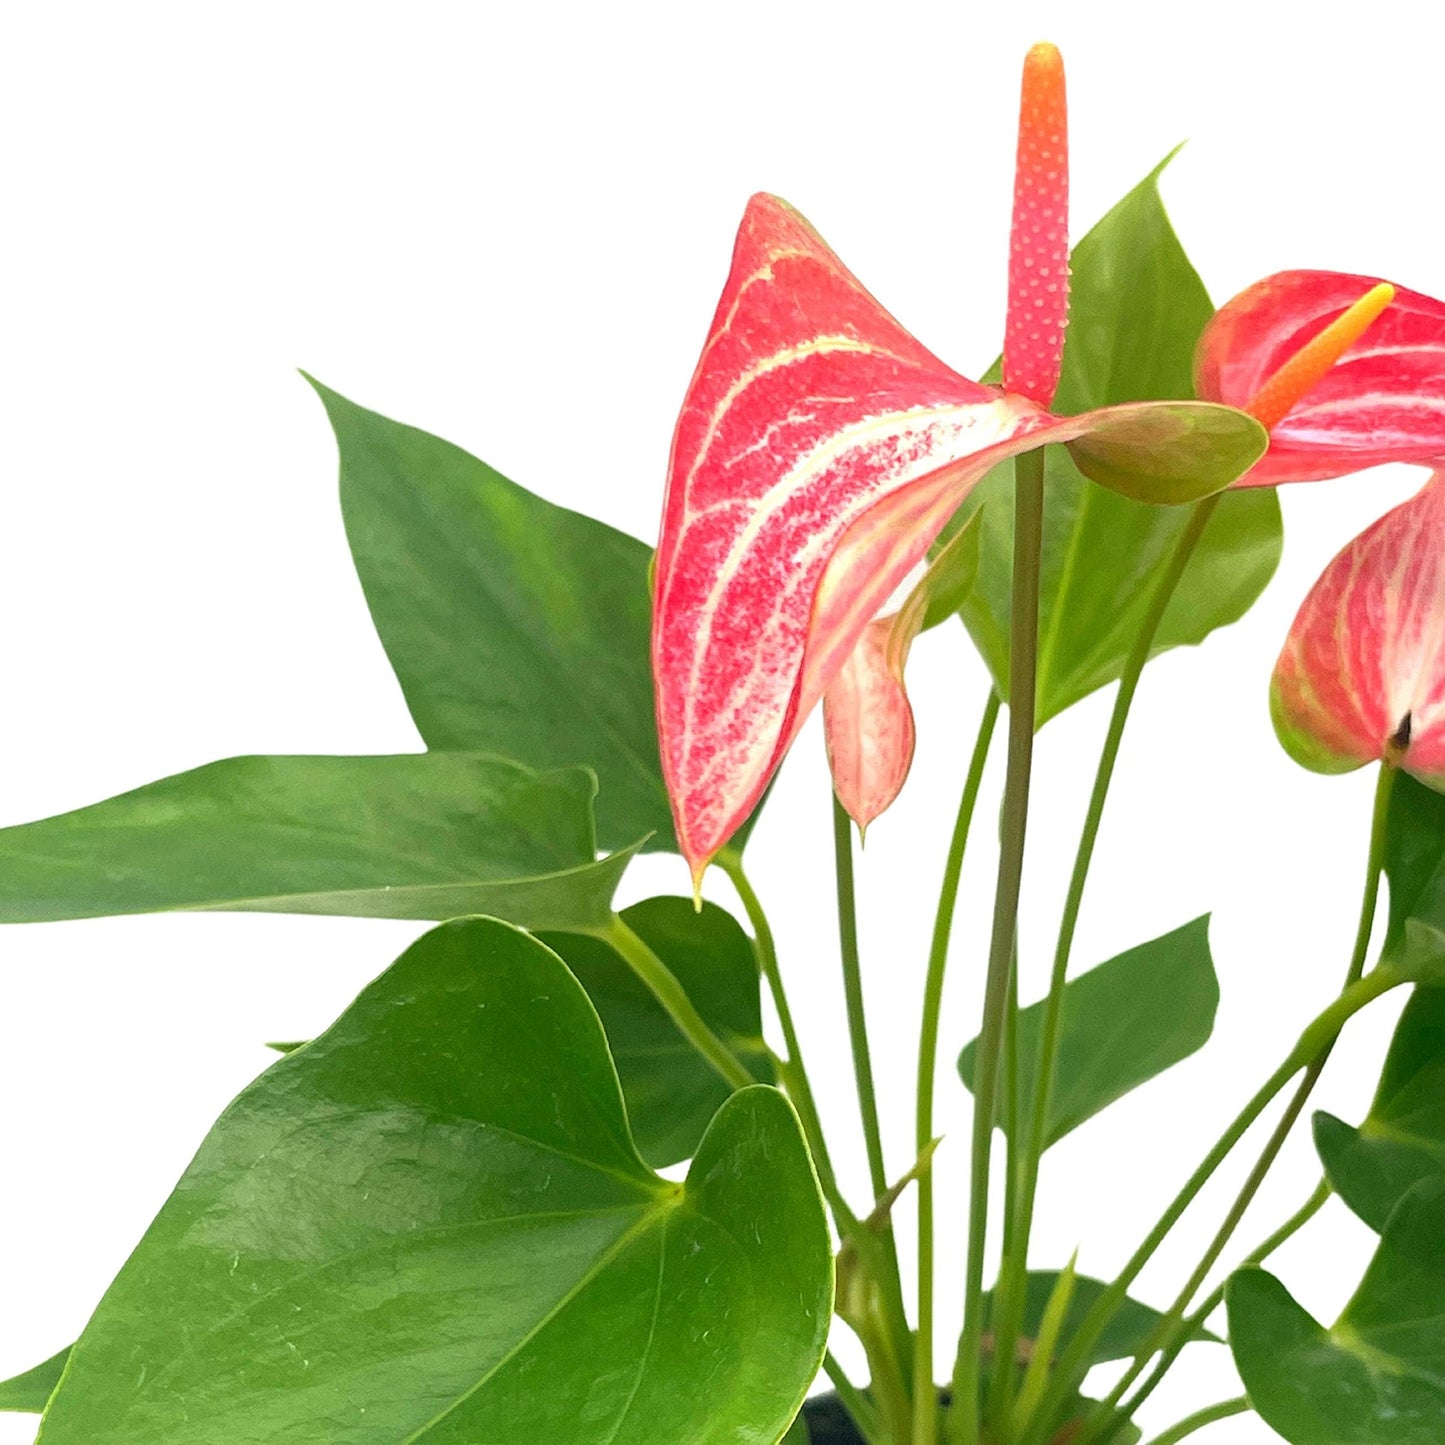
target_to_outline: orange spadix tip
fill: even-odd
[[[1042,41],[1033,45],[1027,53],[1025,61],[1025,73],[1061,70],[1063,65],[1062,56],[1058,48],[1052,42]]]
[[[1394,285],[1382,283],[1375,286],[1293,355],[1256,394],[1245,409],[1268,429],[1272,429],[1329,371],[1391,303],[1396,293]]]

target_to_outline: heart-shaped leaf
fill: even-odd
[[[1211,1035],[1219,992],[1209,947],[1207,915],[1068,980],[1064,989],[1057,1064],[1050,1096],[1044,1147],[1051,1145],[1106,1106],[1201,1048]],[[1017,1032],[1019,1077],[1026,1102],[1021,1117],[1027,1119],[1031,1082],[1036,1075],[1045,1006],[1042,1001],[1019,1011]],[[964,1086],[972,1086],[977,1041],[967,1044],[958,1062]]]
[[[0,922],[24,922],[170,910],[239,910],[436,920],[484,910],[531,927],[596,928],[608,922],[612,895],[632,850],[597,861],[591,807],[596,782],[583,768],[542,773],[490,755],[433,753],[374,757],[248,757],[216,762],[73,812],[0,831]]]
[[[179,1445],[325,1439],[329,1445],[434,1444],[652,1445],[659,1440],[773,1445],[787,1428],[820,1361],[830,1313],[831,1253],[823,1211],[797,1121],[782,1094],[762,1086],[729,1097],[702,1142],[685,1186],[654,1176],[637,1157],[600,1025],[579,984],[544,945],[495,919],[462,919],[433,930],[410,949],[325,1034],[271,1066],[223,1115],[86,1327],[40,1429],[43,1445]]]
[[[1074,249],[1072,265],[1072,302],[1057,409],[1080,412],[1112,404],[1192,395],[1193,349],[1213,309],[1165,214],[1157,191],[1162,165],[1110,211]],[[1038,677],[1038,719],[1042,723],[1119,676],[1155,586],[1187,519],[1179,510],[1142,504],[1087,482],[1064,449],[1048,450]],[[1278,502],[1271,490],[1227,494],[1217,506],[1160,625],[1153,651],[1201,643],[1210,632],[1240,618],[1267,584],[1278,562],[1283,538]],[[979,581],[962,614],[1002,696],[1007,696],[1013,513],[1013,468],[1001,466],[973,491],[959,518],[982,512]]]
[[[1404,774],[1394,779],[1389,800],[1383,865],[1388,881],[1388,924],[1380,958],[1403,974],[1425,984],[1445,985],[1445,796]]]
[[[599,1013],[620,1078],[633,1136],[645,1160],[657,1169],[692,1156],[707,1125],[730,1091],[714,1067],[686,1040],[633,970],[603,940],[581,935],[549,932],[542,937],[572,969]],[[623,910],[621,917],[668,967],[704,1020],[760,1082],[772,1082],[771,1059],[762,1035],[758,971],[751,942],[731,914],[707,902],[697,911],[690,899],[664,897],[647,900]]]
[[[1232,1275],[1227,1290],[1230,1344],[1253,1407],[1290,1445],[1437,1445],[1445,1436],[1445,1217],[1445,1186],[1435,1182],[1412,1189],[1392,1214],[1364,1280],[1337,1323],[1327,1330],[1300,1307],[1276,1278],[1260,1268],[1249,1268]]]
[[[69,1357],[72,1347],[66,1347],[41,1363],[22,1373],[0,1383],[0,1411],[38,1414],[42,1412],[60,1379]]]
[[[672,821],[660,772],[648,656],[650,551],[644,544],[591,518],[545,502],[450,443],[362,408],[310,378],[324,404],[339,443],[342,509],[352,553],[377,630],[428,748],[499,753],[540,769],[584,764],[598,776],[597,829],[603,848],[622,848],[651,833],[647,848],[673,849]]]
[[[1315,1116],[1315,1140],[1330,1182],[1343,1201],[1375,1230],[1383,1230],[1392,1211],[1409,1190],[1424,1180],[1445,1180],[1445,988],[1416,988],[1398,1023],[1374,1101],[1364,1122],[1357,1130],[1325,1112]]]

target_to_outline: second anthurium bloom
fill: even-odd
[[[1294,759],[1319,772],[1345,772],[1378,760],[1398,765],[1432,787],[1445,790],[1445,472],[1436,471],[1419,493],[1368,527],[1331,562],[1307,596],[1290,631],[1272,678],[1271,708],[1280,740]]]
[[[1143,501],[1188,502],[1222,489],[1261,458],[1268,439],[1258,423],[1228,406],[1189,401],[1133,403],[1066,418],[1049,414],[1067,306],[1063,73],[1057,50],[1039,45],[1026,62],[1020,133],[1021,168],[1011,247],[1011,283],[1004,388],[981,385],[955,372],[917,342],[866,290],[797,211],[771,195],[754,196],[743,218],[727,282],[675,431],[656,566],[652,652],[661,756],[681,846],[696,878],[751,812],[793,739],[895,589],[921,560],[969,490],[999,461],[1050,442],[1068,444],[1081,472]]]
[[[1270,451],[1237,485],[1254,486],[1335,478],[1389,462],[1429,463],[1445,455],[1445,302],[1371,277],[1334,272],[1296,270],[1269,276],[1225,303],[1206,327],[1196,355],[1196,388],[1199,396],[1249,409],[1270,428]]]

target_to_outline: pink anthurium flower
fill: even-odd
[[[1428,463],[1445,454],[1445,303],[1368,277],[1321,271],[1288,271],[1263,279],[1226,303],[1205,329],[1196,357],[1196,390],[1201,397],[1250,409],[1271,431],[1270,451],[1237,485],[1252,486],[1334,478],[1388,462]],[[1310,347],[1324,365],[1308,366]],[[1284,374],[1298,358],[1294,383]],[[1346,337],[1326,335],[1343,324]]]
[[[981,385],[952,370],[918,343],[859,283],[811,226],[786,203],[765,194],[751,199],[737,238],[732,267],[675,431],[656,566],[653,653],[661,757],[680,843],[696,879],[752,809],[802,724],[894,590],[921,559],[965,495],[997,462],[1052,441],[1068,444],[1081,471],[1128,495],[1168,503],[1194,500],[1227,486],[1261,456],[1267,439],[1259,425],[1231,408],[1200,402],[1135,403],[1068,418],[1048,414],[1065,314],[1063,72],[1056,50],[1040,45],[1026,63],[1020,140],[1021,171],[1011,253],[1008,379],[1019,391]]]
[[[1445,789],[1445,471],[1435,471],[1419,493],[1385,515],[1352,541],[1327,567],[1301,606],[1276,666],[1271,686],[1271,710],[1280,741],[1295,760],[1319,772],[1346,772],[1380,759],[1396,763],[1436,789]]]

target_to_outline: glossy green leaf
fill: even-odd
[[[1133,1356],[1163,1318],[1160,1312],[1127,1296],[1086,1357],[1089,1366]],[[1035,1338],[1047,1304],[1059,1276],[1057,1271],[1029,1271],[1027,1278],[1022,1337],[1031,1340]],[[1072,1294],[1060,1339],[1067,1341],[1107,1287],[1102,1281],[1076,1274]],[[1202,1329],[1192,1338],[1217,1342],[1217,1337]],[[990,1308],[992,1296],[991,1291],[985,1295],[986,1308]]]
[[[638,1158],[601,1028],[580,986],[552,952],[522,931],[486,918],[445,923],[415,944],[325,1034],[272,1065],[224,1114],[86,1327],[41,1428],[42,1445],[170,1445],[325,1440],[328,1445],[519,1445],[651,1445],[660,1440],[774,1445],[792,1419],[820,1361],[831,1307],[831,1256],[825,1218],[798,1123],[782,1094],[762,1086],[728,1098],[701,1144],[685,1186],[658,1179]]]
[[[542,939],[562,957],[585,988],[602,1021],[621,1082],[633,1135],[645,1160],[659,1168],[692,1156],[709,1121],[730,1093],[729,1086],[685,1038],[631,968],[604,942],[593,937],[548,933]],[[731,914],[707,902],[696,912],[689,898],[653,898],[624,910],[621,917],[672,971],[705,1021],[760,1082],[772,1082],[771,1060],[762,1035],[758,970],[750,940]]]
[[[1401,772],[1393,781],[1386,827],[1384,869],[1389,882],[1389,914],[1381,957],[1406,975],[1424,983],[1445,985],[1445,796]]]
[[[812,1445],[807,1422],[801,1411],[784,1436],[781,1445]]]
[[[1057,1064],[1050,1096],[1045,1145],[1051,1145],[1106,1106],[1203,1047],[1212,1030],[1219,992],[1208,941],[1208,915],[1070,979],[1065,986]],[[1026,1100],[1036,1073],[1044,1011],[1043,1001],[1020,1010],[1018,1023],[1019,1075]],[[963,1049],[958,1068],[966,1086],[971,1088],[976,1042]]]
[[[428,748],[496,752],[540,769],[585,764],[599,778],[598,835],[604,848],[622,848],[651,833],[650,848],[673,849],[673,824],[658,757],[650,665],[649,547],[591,518],[545,502],[450,443],[361,408],[312,379],[331,421],[339,446],[341,502],[351,550],[377,630]]]
[[[1315,1115],[1315,1139],[1330,1182],[1343,1201],[1377,1232],[1383,1229],[1391,1213],[1407,1192],[1422,1181],[1435,1179],[1445,1183],[1445,989],[1416,988],[1400,1019],[1369,1114],[1357,1129],[1326,1113]]]
[[[0,1411],[38,1414],[43,1411],[63,1372],[72,1348],[66,1347],[41,1363],[22,1373],[0,1383]]]
[[[1113,403],[1191,397],[1193,348],[1213,308],[1162,207],[1157,184],[1162,165],[1109,212],[1077,246],[1072,257],[1071,311],[1055,411],[1075,414]],[[1046,453],[1047,482],[1038,675],[1039,725],[1095,690],[1118,678],[1155,585],[1186,522],[1187,511],[1133,501],[1085,480],[1065,449],[1051,446]],[[1154,652],[1194,643],[1243,615],[1273,575],[1283,543],[1279,507],[1272,487],[1231,492],[1220,502],[1157,632]],[[991,473],[971,496],[959,519],[982,509],[980,577],[962,615],[1003,697],[1007,695],[1014,475],[1010,464]]]
[[[1290,1445],[1439,1445],[1445,1431],[1445,1186],[1427,1183],[1410,1192],[1392,1214],[1364,1280],[1335,1326],[1327,1330],[1300,1307],[1276,1278],[1258,1267],[1242,1270],[1230,1279],[1227,1291],[1230,1343],[1253,1407]]]
[[[25,922],[169,910],[239,910],[437,920],[483,911],[532,927],[599,928],[610,916],[610,900],[631,853],[596,860],[591,805],[596,783],[582,768],[538,773],[509,760],[480,754],[439,753],[367,757],[247,757],[213,763],[73,812],[0,831],[0,922]]]

